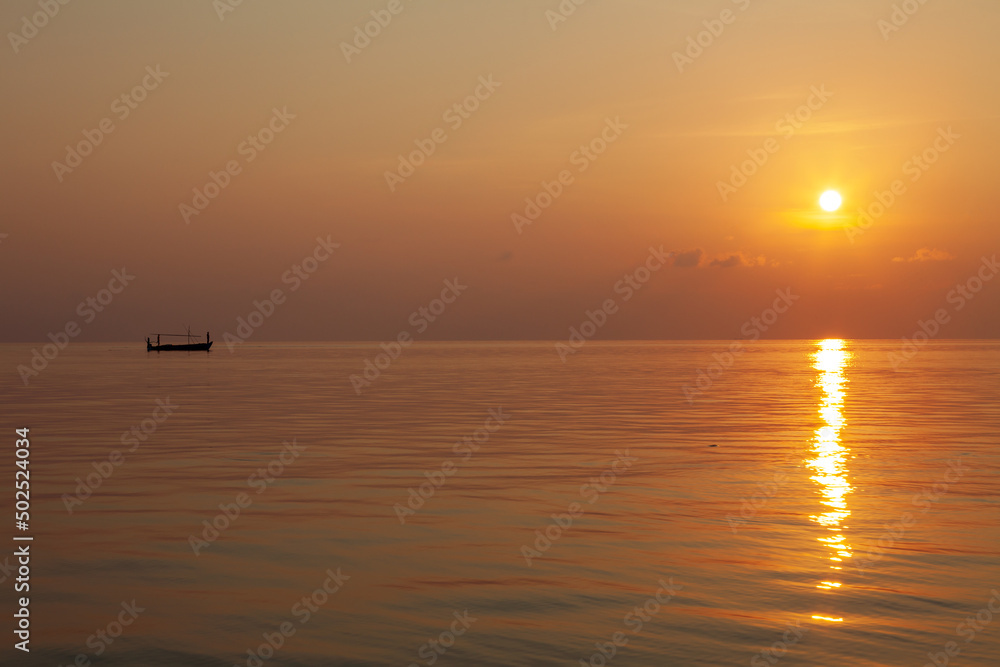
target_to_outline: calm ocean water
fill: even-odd
[[[360,344],[246,345],[235,352],[147,354],[141,344],[73,344],[25,388],[12,369],[30,360],[30,345],[0,345],[0,359],[9,373],[0,390],[10,451],[16,426],[32,429],[32,652],[28,664],[69,665],[82,653],[96,665],[603,665],[926,665],[929,653],[965,667],[1000,663],[1000,420],[1000,342],[937,340],[895,371],[888,358],[899,342],[799,341],[757,343],[720,373],[727,343],[589,343],[563,364],[550,343],[427,343],[410,348],[357,396],[349,380],[379,348]],[[0,660],[23,660],[7,644]]]

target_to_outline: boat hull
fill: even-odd
[[[150,343],[147,343],[147,351],[209,351],[214,341],[206,343],[188,344],[168,344],[154,345]]]

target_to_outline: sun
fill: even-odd
[[[840,193],[834,190],[829,190],[820,195],[819,203],[822,209],[828,212],[835,212],[841,207],[843,199]]]

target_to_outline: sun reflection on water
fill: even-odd
[[[823,392],[818,411],[824,424],[815,431],[810,456],[804,463],[815,472],[811,479],[819,485],[825,511],[809,518],[831,532],[830,536],[817,538],[826,549],[833,570],[841,570],[840,563],[852,556],[852,548],[843,533],[843,523],[850,515],[846,498],[852,490],[847,478],[847,458],[850,451],[840,443],[840,433],[845,423],[842,411],[847,381],[844,370],[852,355],[846,349],[845,341],[838,339],[828,339],[818,343],[818,349],[812,356],[814,363],[813,368],[819,372],[815,383]],[[817,584],[817,588],[828,590],[839,589],[843,583],[834,581],[824,581]]]

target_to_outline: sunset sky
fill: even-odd
[[[37,1],[11,0],[0,6],[0,25],[7,37],[0,61],[3,215],[0,219],[0,342],[41,341],[75,319],[88,341],[140,341],[150,332],[191,327],[219,338],[277,288],[287,297],[252,340],[389,340],[410,327],[409,315],[439,296],[449,278],[469,286],[418,339],[563,339],[609,297],[621,305],[597,337],[612,339],[738,339],[744,323],[771,305],[776,290],[789,288],[800,298],[765,338],[893,338],[910,335],[941,307],[953,315],[941,337],[1000,337],[1000,280],[989,282],[958,311],[947,296],[1000,251],[998,187],[1000,6],[995,0],[930,1],[892,23],[893,0],[590,0],[563,18],[559,0],[244,1],[229,12],[208,0],[69,2],[36,31],[23,20],[40,11]],[[661,247],[675,257],[625,303],[614,286]],[[88,323],[77,305],[98,293],[123,266],[136,278]],[[295,292],[283,276],[317,247],[317,237],[341,244]],[[857,229],[858,215],[896,182],[899,195],[867,229]],[[418,143],[435,149],[410,176],[386,179]],[[545,188],[563,190],[529,225],[514,221]],[[229,181],[197,216],[184,212],[212,177]],[[87,142],[85,132],[101,142],[74,167],[67,167],[67,147]],[[832,188],[845,198],[839,213],[823,213],[817,199]],[[721,188],[754,155],[760,163],[739,187]],[[387,23],[365,42],[355,31],[380,18]],[[140,101],[119,99],[145,82]],[[605,151],[589,159],[580,149],[592,143]],[[268,126],[259,149],[246,140]],[[453,109],[471,95],[472,112]]]

